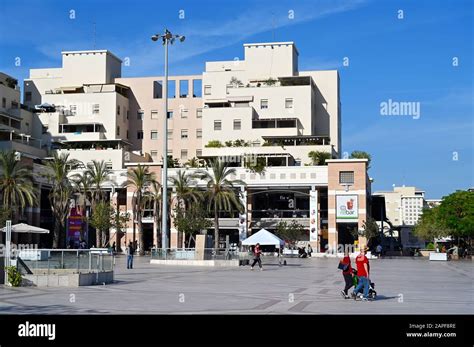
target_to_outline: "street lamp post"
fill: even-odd
[[[163,133],[163,153],[162,155],[163,159],[162,182],[162,248],[166,249],[168,244],[167,235],[168,223],[167,219],[168,213],[167,180],[168,180],[167,166],[168,168],[167,157],[168,148],[167,141],[168,109],[168,45],[173,43],[177,38],[181,42],[185,41],[185,36],[179,35],[174,35],[166,28],[164,34],[156,34],[151,37],[152,41],[157,42],[160,38],[165,48],[165,58],[164,65],[165,73],[163,87],[164,108]]]

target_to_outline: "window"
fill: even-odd
[[[77,105],[70,105],[70,111],[71,115],[76,115],[77,111]]]
[[[196,129],[196,138],[200,139],[201,137],[202,139],[202,129]]]
[[[168,129],[167,139],[170,140],[174,139],[173,138],[173,131],[172,129]]]
[[[181,132],[181,139],[187,139],[188,137],[188,130],[186,129],[182,129]]]
[[[202,110],[203,109],[200,108],[196,109],[196,118],[202,118]]]
[[[182,149],[181,152],[181,160],[187,160],[188,156],[188,152],[187,149]]]
[[[117,105],[117,115],[120,115],[120,107],[121,106]]]
[[[158,158],[158,151],[154,150],[153,149],[150,153],[151,157],[153,160],[154,161],[156,161]]]
[[[202,97],[202,80],[200,79],[195,79],[197,80],[193,80],[193,97]]]
[[[158,138],[158,131],[156,130],[152,130],[151,133],[151,139],[153,140],[157,140]]]
[[[137,131],[137,139],[143,139],[143,131]]]
[[[239,119],[234,119],[233,122],[233,129],[236,130],[241,130],[241,120]]]
[[[123,106],[122,109],[122,115],[124,123],[126,121],[126,117],[127,113],[125,106]]]
[[[186,109],[181,109],[181,118],[188,118],[188,110]]]
[[[205,85],[204,88],[204,95],[211,95],[211,86],[209,85]]]
[[[2,107],[5,108],[6,108],[6,98],[3,97],[2,100]]]
[[[158,119],[158,111],[154,110],[152,110],[151,113],[151,119]]]
[[[100,110],[100,105],[98,104],[93,104],[92,107],[92,113],[95,114],[99,114]]]
[[[121,127],[117,126],[116,131],[116,136],[120,136],[120,128]]]
[[[285,101],[285,108],[290,109],[294,108],[293,107],[293,99],[291,98],[286,98]]]
[[[106,162],[105,165],[107,170],[112,170],[113,166],[112,162]]]
[[[129,139],[129,130],[127,130],[126,133],[126,138]]]
[[[222,128],[222,124],[220,120],[215,120],[214,123],[214,130],[216,131],[220,131]]]
[[[128,121],[129,117],[129,111],[127,108],[126,114],[126,118]]]
[[[137,113],[137,119],[139,120],[143,120],[144,111],[142,110],[138,110]]]
[[[263,109],[268,109],[268,99],[261,99],[261,101],[260,108]]]
[[[342,184],[353,184],[354,182],[354,172],[352,171],[340,171],[339,174],[339,183]]]
[[[181,98],[187,98],[189,93],[189,84],[188,80],[180,80],[179,83],[179,89],[180,87],[179,96]]]
[[[163,96],[163,81],[159,80],[157,81],[153,81],[153,98],[156,99],[161,99]]]
[[[176,81],[174,80],[168,80],[168,91],[167,89],[168,98],[176,98]]]
[[[201,149],[197,149],[196,152],[196,157],[198,157],[202,156],[202,150]]]
[[[168,111],[168,115],[167,113],[168,119],[172,119],[173,117],[173,111]]]
[[[18,102],[14,101],[12,101],[11,104],[11,108],[13,109],[17,109],[18,107]]]
[[[25,95],[25,102],[28,102],[32,100],[32,92],[26,92]]]

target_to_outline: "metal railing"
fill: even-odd
[[[22,273],[27,274],[28,270],[35,274],[86,273],[95,273],[113,270],[115,261],[113,254],[107,253],[99,250],[89,249],[85,250],[77,249],[33,249],[29,250],[20,250],[16,256],[22,260],[17,262],[17,266]]]
[[[167,248],[152,248],[151,253],[151,259],[154,260],[238,260],[247,259],[248,255],[248,252],[241,252],[237,250],[227,249],[223,248],[221,249],[207,248],[203,249],[187,248],[179,248],[175,249]]]

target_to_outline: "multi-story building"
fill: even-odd
[[[41,139],[41,124],[36,114],[25,105],[21,103],[21,94],[17,79],[0,72],[0,150],[7,151],[15,151],[17,159],[24,165],[31,168],[33,172],[33,184],[35,189],[40,193],[39,198],[35,206],[29,207],[22,211],[18,210],[13,211],[13,223],[21,221],[46,228],[52,227],[51,211],[47,197],[51,186],[42,175],[44,168],[41,161],[47,154]],[[22,242],[30,242],[34,240],[31,237],[20,240],[18,233],[13,233],[13,240],[15,243]],[[15,210],[19,206],[13,206]],[[37,242],[38,237],[35,238]]]
[[[383,191],[375,192],[374,195],[379,196],[384,196],[385,204],[386,217],[391,223],[393,230],[391,230],[393,236],[394,231],[396,237],[400,236],[401,243],[406,247],[418,247],[422,245],[422,241],[413,236],[412,232],[414,227],[419,220],[424,208],[426,207],[426,202],[424,198],[425,192],[415,187],[394,187],[392,191]]]
[[[274,232],[279,221],[297,220],[307,232],[301,240],[311,242],[316,249],[324,250],[326,245],[334,246],[338,243],[352,243],[357,230],[361,228],[367,216],[370,193],[370,181],[367,174],[367,159],[339,159],[341,151],[341,136],[339,79],[337,71],[298,71],[298,52],[293,42],[244,44],[245,58],[239,61],[208,62],[203,75],[171,76],[167,96],[169,100],[168,154],[180,160],[181,166],[192,157],[223,160],[237,169],[236,177],[247,183],[240,188],[242,202],[246,209],[243,215],[221,213],[222,242],[227,234],[235,243],[263,227]],[[121,210],[132,212],[133,190],[123,188],[126,170],[140,163],[148,166],[161,178],[163,127],[163,77],[121,78],[121,61],[108,50],[62,52],[62,67],[50,69],[32,69],[25,83],[25,104],[39,109],[37,116],[41,123],[42,147],[66,152],[86,166],[93,160],[104,160],[112,171],[110,182],[103,187]],[[146,212],[142,220],[147,240],[141,247],[147,248],[158,242],[156,238],[158,226],[151,210]],[[310,151],[327,152],[332,160],[327,160],[327,165],[313,166],[309,156]],[[264,159],[265,171],[258,173],[246,167],[243,158]],[[124,238],[114,238],[121,244],[132,238],[136,230],[136,216],[132,217]],[[171,247],[179,247],[184,240],[171,223]],[[174,176],[178,169],[171,168],[168,175]]]

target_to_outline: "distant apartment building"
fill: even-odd
[[[300,71],[298,67],[298,51],[293,42],[244,44],[244,60],[208,62],[202,75],[169,76],[168,96],[163,95],[163,77],[121,77],[121,60],[107,50],[62,52],[61,68],[32,69],[24,84],[26,106],[37,109],[36,117],[41,123],[39,137],[44,150],[59,150],[84,163],[83,171],[93,160],[104,160],[113,173],[103,189],[109,192],[110,199],[121,210],[133,215],[124,236],[113,234],[116,242],[122,245],[136,236],[136,218],[133,213],[133,189],[123,187],[127,170],[141,163],[148,166],[161,181],[163,128],[163,117],[168,116],[168,154],[179,160],[182,168],[190,158],[220,159],[237,168],[236,177],[247,183],[240,188],[240,197],[246,211],[242,214],[230,214],[220,211],[221,245],[227,236],[236,243],[262,228],[275,231],[280,221],[298,221],[306,231],[301,241],[310,242],[320,252],[339,243],[350,244],[368,216],[371,192],[366,159],[341,159],[341,118],[338,71]],[[157,243],[156,232],[159,227],[149,208],[142,219],[146,236],[145,249]],[[313,166],[309,157],[311,151],[327,152],[330,158],[325,165]],[[174,228],[171,220],[170,247],[182,247],[185,237]],[[258,173],[245,167],[245,158],[265,161],[265,171]],[[163,103],[166,96],[169,101],[169,112],[164,116]],[[169,176],[176,175],[178,168],[170,168]],[[204,181],[195,184],[204,187]]]
[[[401,243],[406,247],[415,247],[422,246],[423,242],[412,235],[413,228],[419,221],[423,212],[423,208],[427,207],[427,204],[425,200],[425,192],[415,187],[403,187],[394,187],[392,191],[379,191],[374,193],[375,196],[383,196],[385,201],[385,209],[386,217],[391,224],[395,232],[395,236],[400,236]]]

